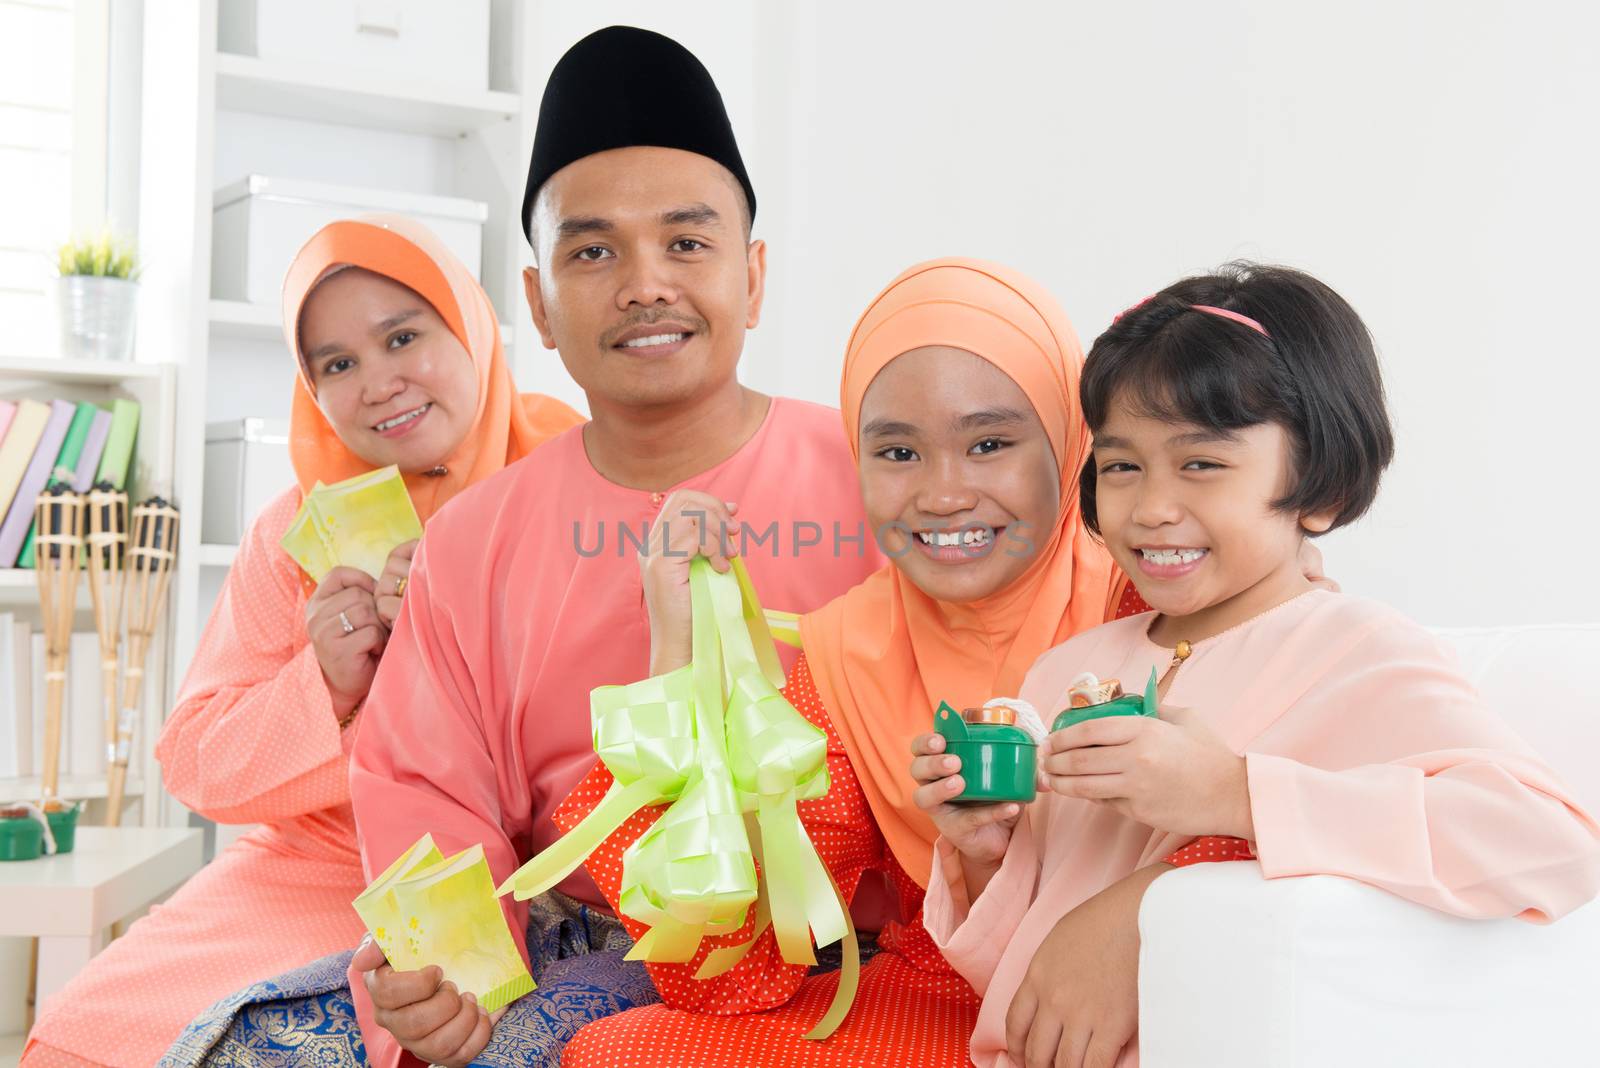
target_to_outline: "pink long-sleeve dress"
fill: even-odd
[[[349,731],[342,732],[304,624],[307,599],[299,569],[278,544],[300,504],[299,488],[285,492],[264,510],[244,539],[157,747],[165,788],[192,809],[219,822],[261,824],[227,848],[165,903],[155,906],[44,1006],[21,1062],[31,1068],[89,1064],[145,1068],[156,1061],[194,1016],[217,1000],[255,981],[356,944],[364,930],[350,903],[364,884],[348,790]]]
[[[1228,632],[1198,643],[1174,677],[1166,701],[1195,710],[1246,761],[1257,856],[1266,878],[1328,873],[1358,880],[1419,903],[1464,917],[1515,917],[1546,923],[1590,900],[1600,888],[1600,829],[1509,727],[1486,707],[1437,639],[1384,605],[1318,590],[1304,594]],[[1004,1034],[1006,1013],[1043,938],[1063,915],[1100,890],[1166,855],[1180,838],[1134,822],[1103,806],[1051,794],[1032,804],[1019,823],[1001,868],[977,899],[968,901],[958,856],[941,839],[925,903],[925,923],[947,958],[983,997],[969,1052],[981,1068],[1009,1065]],[[1038,707],[1063,707],[1070,680],[1081,671],[1136,681],[1171,663],[1173,653],[1148,638],[1148,613],[1095,628],[1047,652],[1030,671],[1021,695]],[[1118,1062],[1124,1068],[1138,1063],[1135,1043]]]

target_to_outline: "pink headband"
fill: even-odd
[[[1270,338],[1269,334],[1257,320],[1228,309],[1207,305],[1189,305],[1191,309],[1234,321],[1253,329],[1264,337]]]
[[[1251,328],[1263,336],[1270,339],[1270,335],[1257,320],[1230,310],[1210,305],[1189,305],[1190,309],[1232,320]],[[1113,322],[1117,322],[1125,315],[1154,299],[1153,295],[1145,298],[1128,309],[1114,317]]]

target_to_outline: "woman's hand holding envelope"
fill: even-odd
[[[371,576],[355,568],[338,567],[328,572],[308,602],[306,612],[307,631],[332,699],[335,717],[343,721],[367,695],[388,636],[388,629],[380,617],[374,598],[375,583]]]

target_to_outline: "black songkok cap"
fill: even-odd
[[[622,147],[647,146],[674,148],[706,156],[727,168],[742,186],[753,219],[757,200],[742,161],[722,97],[705,66],[682,45],[663,35],[633,27],[613,26],[592,33],[571,47],[553,69],[543,94],[522,207],[523,230],[531,242],[531,212],[539,189],[558,170],[589,155]]]

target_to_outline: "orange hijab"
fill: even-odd
[[[1114,571],[1109,555],[1082,527],[1077,478],[1092,449],[1077,401],[1082,352],[1066,314],[1040,286],[1015,271],[977,260],[941,259],[912,266],[877,297],[858,321],[848,345],[841,389],[841,410],[852,450],[859,460],[859,418],[864,395],[877,374],[900,354],[925,346],[949,346],[977,354],[1011,377],[1024,390],[1046,431],[1060,470],[1060,508],[1056,526],[1027,571],[1008,587],[981,601],[964,604],[936,602],[891,565],[801,621],[803,645],[820,695],[847,749],[878,823],[904,870],[924,886],[931,870],[935,826],[911,801],[915,785],[908,772],[911,739],[932,728],[933,710],[942,699],[958,708],[978,706],[994,696],[1016,696],[1026,671],[1045,650],[1105,620]]]
[[[503,354],[496,313],[486,293],[466,268],[429,230],[412,220],[396,215],[370,215],[335,222],[318,231],[301,249],[288,270],[283,289],[282,319],[290,351],[295,354],[299,370],[290,419],[290,456],[303,492],[309,492],[317,481],[331,483],[372,470],[374,466],[348,448],[320,410],[299,343],[298,328],[302,306],[315,287],[335,269],[348,266],[363,268],[407,286],[430,304],[469,353],[477,378],[477,405],[473,425],[453,454],[444,460],[445,475],[406,474],[405,484],[423,523],[460,490],[502,469],[564,430],[583,421],[581,416],[559,400],[539,394],[518,394]]]

